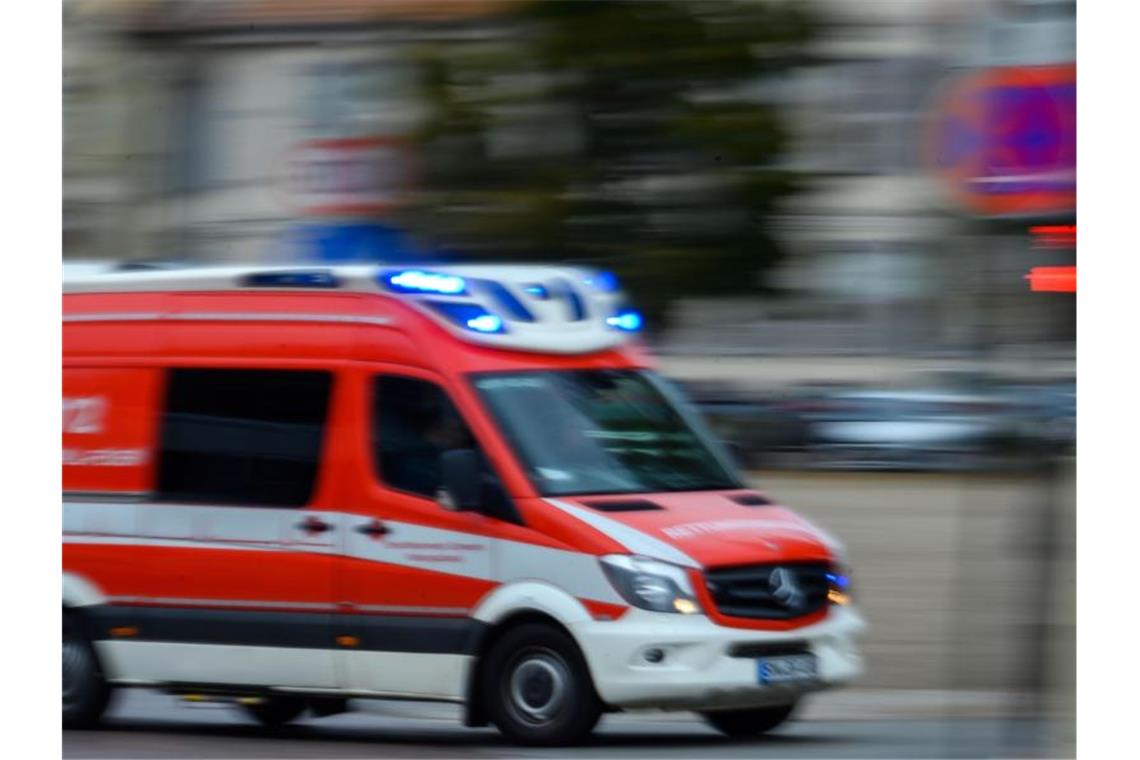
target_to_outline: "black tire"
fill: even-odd
[[[728,737],[737,739],[750,738],[767,732],[785,722],[793,712],[797,705],[793,704],[775,707],[738,710],[715,711],[702,713],[702,717],[714,728]]]
[[[510,630],[491,647],[483,662],[481,692],[490,719],[507,738],[521,744],[545,746],[575,744],[588,737],[600,717],[603,706],[596,693],[582,654],[571,637],[556,627],[541,623],[529,623]]]
[[[241,705],[247,714],[263,726],[273,728],[284,726],[299,717],[305,710],[307,705],[303,700],[289,697],[267,697],[256,703]]]
[[[63,672],[62,703],[62,723],[64,728],[72,729],[93,727],[98,724],[110,701],[111,690],[104,677],[103,671],[93,647],[83,634],[78,620],[74,614],[64,612],[62,631]]]

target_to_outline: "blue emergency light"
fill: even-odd
[[[633,309],[626,308],[619,311],[614,315],[606,318],[606,324],[617,329],[628,332],[635,332],[640,330],[643,325],[643,319],[640,313]]]
[[[600,271],[592,274],[583,281],[591,287],[600,292],[611,293],[619,290],[619,283],[617,278],[612,272],[604,271]]]
[[[467,329],[484,334],[494,334],[507,332],[502,318],[486,310],[483,306],[472,303],[441,301],[428,301],[433,308],[452,322]]]
[[[380,276],[390,291],[401,293],[425,293],[445,295],[463,295],[467,289],[466,281],[461,276],[413,269],[387,272]]]

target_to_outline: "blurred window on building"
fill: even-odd
[[[456,408],[443,389],[432,382],[402,376],[381,376],[376,379],[373,425],[373,438],[377,469],[383,482],[394,489],[434,498],[441,485],[441,456],[447,450],[476,448],[474,438]]]
[[[415,96],[415,71],[409,62],[397,57],[358,56],[303,63],[300,71],[303,91],[296,104],[300,110],[300,120],[306,136],[312,138],[346,138],[405,134],[414,126],[420,115]]]
[[[877,243],[849,247],[824,253],[815,272],[814,285],[817,290],[830,296],[857,303],[879,303],[914,299],[927,295],[929,279],[927,263],[918,252],[885,243]]]
[[[925,104],[941,72],[936,60],[922,57],[893,57],[889,58],[835,61],[804,71],[801,82],[806,94],[798,95],[795,106],[800,137],[798,166],[809,171],[843,174],[895,174],[909,172],[919,165],[918,137]]]
[[[160,442],[157,494],[159,500],[261,506],[303,506],[310,500],[316,481],[333,376],[325,371],[206,369],[174,369],[170,374]]]
[[[175,159],[175,175],[172,183],[178,191],[191,192],[209,187],[209,168],[211,164],[209,132],[212,122],[209,112],[209,95],[205,79],[206,73],[202,66],[184,70],[177,79],[178,104],[183,118],[174,119],[175,128],[182,133],[175,138],[175,144],[179,146]]]

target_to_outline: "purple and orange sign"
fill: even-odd
[[[974,213],[985,216],[1036,215],[1070,212],[1076,207],[1076,72],[1074,64],[1051,66],[994,68],[966,76],[951,85],[939,102],[926,136],[927,161],[962,206]]]

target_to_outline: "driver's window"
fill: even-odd
[[[392,488],[432,498],[437,496],[441,483],[441,455],[447,450],[477,448],[474,438],[457,410],[443,389],[431,382],[405,376],[377,376],[374,386],[373,441],[378,473],[385,484]]]

